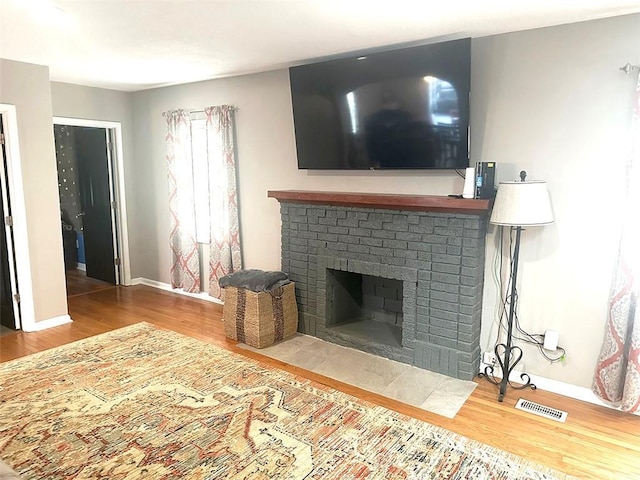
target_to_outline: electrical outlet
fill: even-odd
[[[483,353],[483,363],[487,364],[488,365],[495,365],[497,362],[497,360],[494,352],[490,351],[488,351]]]
[[[556,351],[558,347],[559,341],[559,332],[551,330],[546,330],[544,336],[543,349],[550,351]]]

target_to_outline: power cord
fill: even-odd
[[[500,226],[500,257],[499,270],[497,277],[500,293],[501,306],[499,320],[499,328],[507,332],[507,327],[505,321],[509,307],[513,302],[514,312],[514,325],[517,332],[512,332],[512,337],[515,339],[537,347],[541,355],[551,363],[556,363],[565,360],[566,356],[566,349],[558,345],[556,349],[557,355],[551,355],[543,348],[545,335],[541,333],[535,334],[528,333],[520,324],[519,318],[517,314],[517,306],[518,296],[516,288],[514,298],[510,295],[506,295],[505,292],[509,292],[511,288],[511,274],[505,288],[502,288],[503,268],[503,264],[504,236],[503,231],[504,227]],[[510,269],[510,273],[512,271],[515,263],[514,252],[514,241],[513,234],[516,228],[510,227],[509,245]],[[496,345],[500,342],[500,330],[496,341]]]

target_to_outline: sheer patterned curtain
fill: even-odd
[[[166,156],[168,168],[169,208],[170,216],[171,288],[182,288],[185,292],[200,293],[200,266],[198,245],[196,239],[196,224],[193,180],[191,130],[191,123],[189,113],[182,110],[174,110],[163,113],[167,124],[167,133],[165,139]]]
[[[221,299],[222,293],[218,283],[219,278],[242,268],[239,226],[234,141],[234,121],[235,107],[226,105],[210,107],[205,109],[209,178],[209,194],[211,218],[210,226],[211,230],[210,250],[209,295]]]
[[[640,202],[640,77],[637,83],[634,99],[632,129],[633,146],[628,166],[627,202],[624,208],[626,224],[624,226],[619,249],[619,254],[610,301],[604,342],[596,368],[593,390],[603,400],[625,411],[632,412],[640,412],[640,309],[638,303],[640,288]]]

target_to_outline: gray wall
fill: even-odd
[[[633,98],[637,75],[626,75],[618,69],[627,62],[640,63],[640,14],[483,38],[473,41],[472,85],[472,159],[497,162],[499,179],[515,180],[520,170],[527,170],[530,178],[548,181],[556,222],[550,226],[529,228],[523,233],[519,274],[519,319],[527,331],[538,334],[550,329],[560,331],[560,344],[567,349],[566,363],[552,365],[541,356],[535,347],[524,346],[524,364],[527,372],[585,387],[590,386],[602,341],[621,220],[618,206],[623,199],[624,171],[628,156]],[[499,307],[492,266],[496,251],[497,227],[491,227],[488,242],[483,317],[483,345],[493,345],[498,331],[495,321]]]
[[[34,319],[23,319],[23,323],[51,319],[67,315],[66,289],[65,282],[55,153],[52,124],[51,94],[48,67],[0,59],[0,103],[15,105],[17,115],[20,157],[24,194],[33,296]]]
[[[56,82],[51,82],[51,88],[53,115],[57,117],[68,117],[77,119],[119,122],[122,128],[122,139],[125,187],[127,210],[127,227],[130,244],[138,244],[141,240],[137,239],[141,233],[137,226],[137,206],[139,202],[136,196],[138,182],[134,174],[134,140],[132,94],[113,90],[88,87]],[[139,256],[131,255],[131,277],[141,276],[138,265]]]

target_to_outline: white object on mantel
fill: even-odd
[[[545,181],[511,181],[509,182],[500,182],[498,188],[490,220],[491,224],[511,226],[530,226],[550,224],[554,221],[547,185]]]
[[[465,178],[462,196],[464,198],[470,199],[474,198],[475,188],[475,167],[467,167],[466,169]]]

